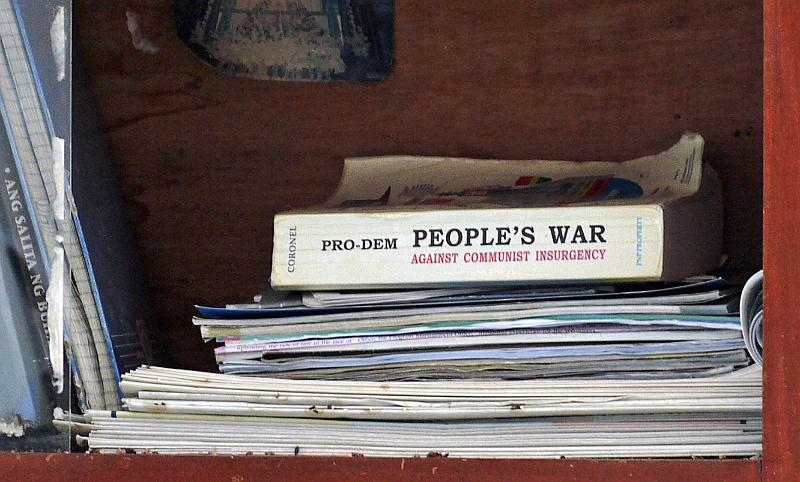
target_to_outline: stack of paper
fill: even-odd
[[[400,292],[333,293],[303,293],[300,304],[284,298],[272,305],[266,295],[259,304],[214,308],[198,307],[202,316],[194,319],[204,338],[223,342],[215,351],[221,372],[286,378],[391,381],[440,379],[524,379],[564,377],[637,379],[709,376],[732,371],[749,364],[737,311],[739,289],[718,278],[668,285],[642,285],[615,289],[611,287],[427,290]]]
[[[486,457],[616,457],[749,456],[761,452],[761,370],[755,365],[731,373],[703,379],[645,380],[577,380],[377,382],[258,379],[152,367],[144,367],[123,376],[126,412],[91,411],[87,414],[88,446],[97,452],[125,451],[174,454],[265,454]]]
[[[89,411],[83,422],[65,421],[84,433],[81,438],[93,452],[125,451],[173,454],[235,454],[496,457],[639,457],[750,456],[761,453],[761,369],[748,358],[738,313],[740,288],[716,277],[671,284],[527,288],[487,288],[393,292],[263,293],[252,303],[216,308],[198,307],[202,317],[194,318],[204,337],[224,343],[215,350],[222,375],[145,366],[123,376],[124,411]]]

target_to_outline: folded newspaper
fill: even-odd
[[[84,421],[71,425],[87,434],[79,437],[92,451],[113,453],[122,450],[138,453],[184,454],[355,455],[407,457],[423,456],[480,457],[637,457],[752,456],[762,451],[761,374],[759,367],[751,366],[730,373],[701,379],[677,379],[668,381],[598,380],[370,382],[308,380],[256,379],[145,366],[122,377],[126,411],[89,411]]]

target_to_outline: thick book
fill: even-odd
[[[339,188],[322,206],[275,215],[271,286],[280,290],[369,289],[547,282],[676,280],[717,268],[721,255],[722,229],[722,195],[719,180],[711,167],[702,163],[703,139],[699,134],[684,134],[678,143],[661,153],[624,162],[514,161],[399,156],[347,159]]]

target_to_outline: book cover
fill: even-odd
[[[0,199],[0,345],[0,381],[4,387],[0,394],[0,434],[19,438],[31,429],[50,426],[55,398],[51,382],[52,371],[47,349],[48,326],[46,293],[48,278],[35,226],[7,138],[0,136],[0,173],[3,187]]]
[[[722,223],[721,189],[714,171],[702,162],[703,140],[699,134],[687,134],[665,152],[625,162],[511,161],[402,156],[347,159],[339,188],[322,206],[279,214],[275,217],[271,283],[275,289],[359,289],[492,283],[513,284],[591,280],[675,280],[717,267],[720,255]]]

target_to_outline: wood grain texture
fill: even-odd
[[[266,286],[270,263],[273,215],[279,210],[319,202],[336,187],[343,157],[379,154],[431,154],[474,157],[621,160],[665,149],[685,130],[700,131],[707,139],[706,158],[721,174],[726,190],[726,246],[733,266],[759,266],[761,257],[762,63],[761,1],[749,0],[622,0],[608,1],[396,0],[395,67],[386,80],[375,84],[327,84],[272,82],[227,77],[198,61],[176,37],[169,0],[85,1],[76,2],[75,37],[93,79],[113,159],[119,168],[125,198],[162,330],[164,352],[172,355],[172,366],[214,370],[211,351],[190,322],[193,303],[217,304],[244,300]],[[125,24],[126,8],[140,14],[142,33],[160,49],[154,56],[135,50]]]
[[[0,454],[0,464],[9,480],[53,482],[63,480],[72,482],[113,480],[117,482],[166,481],[226,481],[245,482],[257,480],[305,481],[389,481],[393,480],[480,481],[492,480],[545,482],[622,481],[652,481],[667,482],[706,481],[725,482],[754,481],[759,479],[760,462],[753,460],[682,460],[651,461],[645,460],[617,461],[583,460],[473,460],[438,458],[385,459],[376,458],[288,457],[200,457],[56,454],[7,454]]]
[[[800,250],[800,189],[800,56],[800,32],[797,27],[797,20],[800,16],[800,1],[766,0],[765,7],[764,129],[765,192],[764,207],[765,248],[765,367],[764,410],[765,433],[764,448],[764,480],[775,481],[797,480],[800,473],[800,436],[800,331],[797,326],[800,309],[800,264],[796,255]]]

